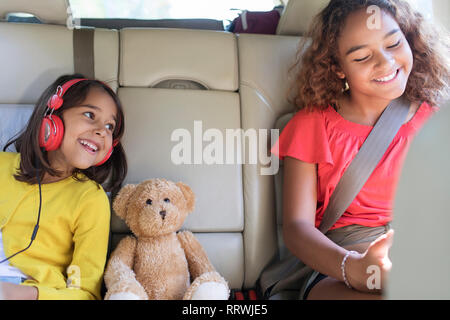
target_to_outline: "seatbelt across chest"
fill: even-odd
[[[391,102],[385,109],[353,160],[344,173],[337,185],[330,198],[329,203],[324,213],[319,229],[324,234],[329,230],[342,215],[349,206],[360,191],[387,150],[398,131],[405,121],[411,104],[401,96]]]

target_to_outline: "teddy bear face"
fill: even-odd
[[[194,196],[189,187],[181,183],[176,183],[162,179],[152,179],[143,182],[136,186],[131,187],[127,187],[134,190],[124,190],[124,195],[119,193],[114,203],[122,201],[122,214],[119,213],[120,209],[118,204],[114,206],[116,213],[123,218],[133,233],[138,237],[152,237],[164,235],[179,230],[188,214],[193,210],[193,202]]]

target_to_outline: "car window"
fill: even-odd
[[[233,20],[242,10],[259,11],[270,11],[276,6],[282,4],[280,0],[176,0],[131,0],[123,1],[101,0],[70,0],[70,6],[72,10],[72,14],[74,18],[116,18],[139,19],[202,19]]]

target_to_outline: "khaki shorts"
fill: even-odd
[[[296,296],[300,299],[303,299],[305,292],[320,273],[306,265],[296,257],[290,253],[281,260],[275,261],[263,271],[259,280],[259,285],[263,296],[269,299],[279,294],[284,295],[282,292],[290,292],[289,297],[293,293],[297,292]],[[371,242],[386,232],[390,229],[390,225],[376,227],[369,227],[358,225],[351,225],[328,231],[325,235],[338,245],[342,247],[367,242]]]
[[[340,246],[345,246],[352,245],[360,243],[371,242],[373,241],[383,234],[385,234],[390,228],[390,224],[379,227],[369,227],[358,225],[351,225],[331,230],[326,233],[327,237]],[[318,271],[311,269],[309,274],[302,285],[300,290],[299,299],[302,300],[306,298],[304,293],[309,293],[309,291],[313,286],[309,287],[320,274]],[[308,265],[304,267],[309,268]]]

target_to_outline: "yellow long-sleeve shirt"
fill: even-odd
[[[92,181],[81,182],[70,177],[57,182],[42,185],[42,204],[39,228],[36,238],[29,249],[10,259],[10,264],[19,269],[30,278],[22,284],[37,287],[39,299],[100,299],[100,289],[106,258],[108,242],[110,217],[110,204],[107,196],[102,188]],[[13,176],[19,166],[21,156],[17,153],[0,152],[0,228],[2,232],[5,255],[8,256],[26,247],[29,243],[37,218],[39,206],[39,186],[17,181]]]

